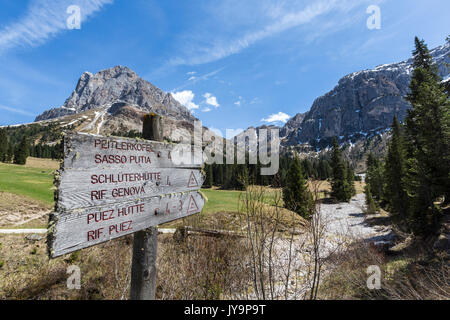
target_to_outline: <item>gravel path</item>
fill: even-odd
[[[374,242],[376,244],[392,240],[392,230],[388,227],[371,226],[366,221],[366,215],[363,210],[365,205],[365,194],[359,194],[354,196],[349,203],[327,204],[322,204],[320,209],[326,225],[326,233],[328,237],[334,237],[350,239],[363,239],[370,242]]]
[[[43,234],[47,233],[47,229],[0,229],[0,234]]]

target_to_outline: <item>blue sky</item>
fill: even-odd
[[[142,77],[165,91],[173,92],[207,126],[222,130],[243,128],[269,123],[281,125],[290,116],[309,110],[314,99],[332,89],[341,77],[352,72],[410,58],[415,34],[425,39],[430,48],[443,44],[450,31],[450,1],[446,0],[294,0],[271,1],[267,0],[163,0],[35,0],[31,1],[1,0],[0,8],[0,125],[32,122],[43,110],[62,105],[74,88],[79,77],[85,71],[94,72],[117,65],[127,65]],[[365,23],[371,14],[365,13],[369,5],[378,5],[381,11],[381,29],[369,30]],[[78,5],[81,10],[81,28],[69,30],[65,22],[70,15],[66,11],[69,5]]]

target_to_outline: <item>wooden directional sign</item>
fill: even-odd
[[[66,169],[97,170],[109,168],[118,169],[127,169],[131,167],[135,169],[149,170],[151,168],[201,168],[202,163],[182,164],[177,164],[173,161],[172,156],[173,151],[177,146],[176,144],[144,140],[130,139],[114,137],[105,137],[94,135],[77,133],[65,136],[65,153],[64,162],[61,168]]]
[[[151,168],[147,171],[140,169],[133,170],[131,165],[130,169],[124,170],[106,169],[98,171],[90,170],[85,171],[73,170],[62,171],[60,177],[61,181],[59,187],[59,208],[63,210],[70,210],[82,207],[96,206],[106,204],[133,200],[137,200],[163,194],[199,190],[203,182],[203,178],[200,170],[175,168],[171,169],[167,168],[155,170]]]
[[[204,200],[202,196],[198,191],[192,192],[178,193],[170,195],[147,198],[135,201],[120,202],[109,205],[80,209],[59,214],[54,235],[55,239],[53,245],[53,256],[57,256],[97,244],[153,226],[200,212],[204,204]]]
[[[106,137],[84,134],[71,134],[64,137],[64,160],[55,180],[56,190],[56,212],[51,216],[49,232],[49,249],[51,256],[55,257],[97,244],[163,223],[200,212],[204,204],[204,199],[198,191],[203,183],[203,176],[200,170],[201,164],[174,164],[170,156],[175,144],[143,140]]]

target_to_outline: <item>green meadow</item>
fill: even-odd
[[[207,214],[219,212],[238,212],[238,204],[239,196],[243,191],[226,190],[208,189],[202,189],[201,191],[207,199],[204,207],[203,212]]]
[[[18,195],[23,195],[42,202],[46,204],[53,204],[53,169],[40,168],[0,163],[0,191],[12,193]]]

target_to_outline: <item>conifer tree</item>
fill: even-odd
[[[377,159],[373,153],[369,153],[366,163],[367,168],[365,181],[370,187],[372,195],[378,202],[382,202],[383,190],[383,174],[382,163]]]
[[[347,180],[347,170],[344,162],[342,157],[342,153],[335,137],[333,140],[333,146],[331,162],[332,172],[333,176],[332,177],[331,184],[332,190],[331,195],[335,200],[348,202],[351,198],[351,188]]]
[[[309,159],[305,159],[301,162],[303,169],[304,177],[308,179],[312,177],[313,175],[313,168],[310,160]]]
[[[8,140],[6,132],[6,130],[2,128],[1,130],[0,128],[0,160],[1,162],[5,162],[7,157],[8,147]]]
[[[396,116],[394,115],[392,127],[392,135],[385,160],[384,179],[385,185],[384,196],[387,201],[389,210],[392,215],[394,222],[406,225],[408,217],[408,199],[405,182],[407,172],[405,142],[399,123]]]
[[[377,210],[377,208],[373,198],[372,195],[369,184],[368,183],[365,187],[366,205],[366,213],[370,214],[374,214]]]
[[[354,173],[349,164],[347,166],[347,182],[349,186],[349,190],[352,197],[353,196],[356,194],[356,190],[354,182],[355,181],[355,177]]]
[[[284,205],[287,209],[295,212],[305,218],[309,218],[309,214],[312,203],[312,195],[308,189],[307,182],[304,177],[299,159],[296,156],[292,162],[291,162],[286,179],[286,182],[283,188],[283,197]]]
[[[25,136],[22,139],[22,140],[18,146],[17,147],[14,153],[14,164],[25,165],[28,156],[28,152],[29,152],[27,140]]]
[[[246,165],[244,164],[239,164],[235,165],[235,170],[233,176],[233,188],[239,190],[246,190],[246,189],[248,185],[248,169]]]
[[[436,203],[439,197],[444,196],[448,200],[450,195],[450,101],[437,72],[437,68],[433,63],[432,58],[425,43],[416,37],[415,41],[414,60],[413,64],[414,70],[410,85],[410,92],[405,99],[413,105],[406,118],[408,162],[408,193],[411,197],[412,219],[413,231],[418,234],[426,235],[434,231],[440,226],[441,210]]]
[[[8,146],[8,150],[6,156],[5,162],[9,163],[13,160],[14,154],[14,150],[15,150],[14,146],[12,142],[9,142]]]
[[[213,185],[213,176],[212,165],[206,164],[205,167],[205,180],[203,184],[203,187],[206,188],[211,188]]]

